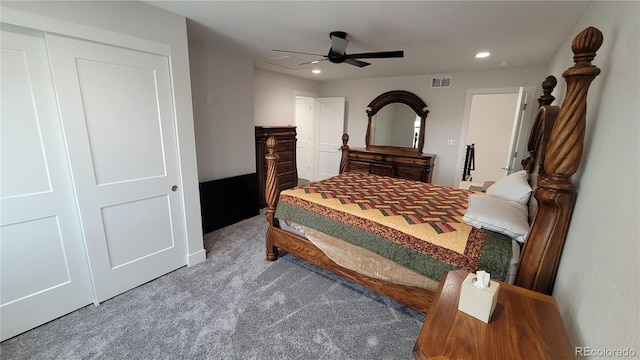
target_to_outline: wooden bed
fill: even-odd
[[[548,77],[543,83],[544,95],[539,98],[540,109],[530,134],[528,145],[529,157],[521,162],[531,175],[532,197],[537,204],[537,211],[530,227],[528,238],[522,250],[515,285],[546,294],[551,293],[577,194],[570,178],[577,170],[581,160],[585,130],[586,100],[588,88],[592,81],[601,71],[591,63],[603,41],[602,34],[597,28],[589,27],[576,36],[572,44],[575,64],[563,73],[567,85],[565,98],[562,107],[548,106],[554,99],[551,93],[556,81],[554,77]],[[278,249],[288,252],[320,267],[328,270],[424,313],[428,312],[434,293],[424,288],[404,285],[366,276],[338,265],[307,239],[282,229],[274,216],[278,202],[279,194],[276,172],[276,138],[270,138],[267,142],[268,153],[266,159],[268,165],[265,196],[267,205],[266,214],[269,226],[266,236],[266,255],[268,262],[278,259]],[[345,139],[343,149],[343,160],[348,150]]]

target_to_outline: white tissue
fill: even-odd
[[[475,287],[483,289],[489,287],[490,281],[490,274],[485,271],[481,270],[480,270],[476,272],[476,280],[473,284]]]

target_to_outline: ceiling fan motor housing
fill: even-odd
[[[342,39],[346,39],[347,34],[345,33],[347,32],[339,31],[332,31],[334,32],[330,32],[330,38],[334,36]]]
[[[344,62],[346,58],[344,53],[334,52],[333,48],[334,47],[330,48],[327,56],[328,60],[333,63],[342,63]],[[347,32],[339,31],[333,31],[331,32],[330,33],[330,40],[331,38],[333,41],[333,37],[336,37],[342,39],[346,39],[347,34],[345,33]]]

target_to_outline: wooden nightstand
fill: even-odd
[[[574,359],[556,301],[553,297],[504,283],[500,284],[498,303],[488,324],[457,310],[461,284],[467,275],[466,271],[452,271],[445,275],[440,284],[432,306],[427,314],[413,351],[414,355],[417,359]]]

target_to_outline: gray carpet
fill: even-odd
[[[413,359],[411,352],[423,320],[423,315],[289,255],[272,262],[265,261],[264,238],[267,223],[263,216],[257,216],[204,236],[207,260],[191,268],[184,267],[102,303],[99,307],[90,305],[0,344],[1,359]]]

